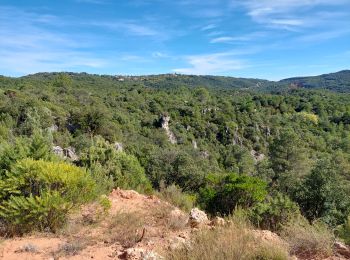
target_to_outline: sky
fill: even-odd
[[[315,75],[337,71],[350,68],[350,0],[124,0],[0,0],[0,75],[19,76],[40,72],[66,71],[116,75],[138,75],[172,73],[261,78],[275,80],[294,76]]]

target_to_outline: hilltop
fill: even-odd
[[[113,76],[109,75],[101,75],[82,73],[71,73],[67,72],[77,85],[84,84],[85,87],[90,86],[102,85],[106,87],[114,87],[131,85],[136,86],[141,86],[158,89],[159,88],[165,89],[176,88],[180,86],[189,87],[202,87],[218,89],[224,89],[249,90],[261,92],[275,92],[298,88],[305,89],[311,89],[328,90],[338,92],[350,92],[350,70],[344,70],[338,72],[308,77],[296,77],[274,81],[252,78],[240,78],[225,76],[216,76],[206,75],[202,76],[196,75],[168,74],[138,76],[118,75]],[[45,82],[50,82],[58,73],[39,73],[16,78],[12,78],[4,77],[0,78],[0,84],[20,84],[20,82],[33,82],[41,84]]]

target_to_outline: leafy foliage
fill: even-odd
[[[209,212],[213,213],[231,214],[234,209],[239,206],[245,208],[252,207],[257,203],[263,201],[267,194],[266,185],[264,182],[256,178],[245,175],[239,175],[233,173],[222,176],[214,175],[208,175],[208,185],[200,191],[200,200]]]
[[[74,147],[79,159],[72,162],[90,177],[95,184],[95,194],[107,193],[116,186],[147,192],[161,189],[162,183],[167,187],[178,187],[170,192],[176,195],[178,190],[196,196],[200,204],[211,213],[228,214],[238,205],[253,213],[255,223],[274,229],[299,207],[301,212],[310,221],[321,219],[333,227],[343,224],[350,211],[350,95],[348,91],[348,70],[334,74],[308,79],[295,79],[278,82],[270,82],[257,79],[241,79],[226,77],[174,75],[162,75],[131,77],[119,77],[81,73],[42,73],[19,78],[0,77],[0,196],[7,202],[11,197],[37,198],[44,194],[51,197],[58,190],[49,188],[49,181],[39,175],[45,163],[59,164],[66,159],[60,158],[52,153],[52,146]],[[23,184],[19,166],[28,158],[33,161],[40,161],[40,167],[34,166],[31,174],[40,180],[37,188]],[[171,144],[165,131],[160,124],[163,115],[170,116],[169,129],[176,138],[176,144]],[[116,142],[122,144],[123,151],[117,151]],[[323,89],[330,89],[344,93],[329,92]]]
[[[91,200],[96,196],[95,187],[96,185],[91,176],[81,169],[69,164],[40,161],[29,159],[24,159],[16,163],[8,173],[0,180],[1,192],[0,217],[0,222],[6,226],[4,232],[11,234],[21,234],[34,229],[43,230],[47,228],[52,231],[54,231],[63,225],[70,209],[76,206]]]

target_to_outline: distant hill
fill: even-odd
[[[167,74],[138,76],[114,75],[102,75],[82,73],[76,73],[66,72],[73,81],[75,85],[93,89],[103,86],[105,88],[125,87],[130,86],[146,87],[158,89],[166,89],[180,87],[203,87],[219,89],[226,89],[248,90],[260,92],[274,92],[287,91],[291,89],[322,89],[341,93],[350,92],[350,70],[345,70],[338,72],[316,76],[287,78],[280,81],[271,81],[262,79],[250,78],[240,78],[224,76],[198,75]],[[18,85],[29,82],[38,86],[50,83],[60,73],[37,73],[17,78],[0,77],[0,85],[6,85],[7,87],[11,85]]]
[[[278,82],[283,85],[287,84],[291,86],[310,89],[325,89],[338,92],[350,92],[350,70],[344,70],[335,73],[323,74],[323,75],[307,77],[297,77],[285,79]]]

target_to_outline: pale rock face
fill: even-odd
[[[205,224],[208,224],[209,220],[205,212],[198,209],[198,208],[194,208],[190,211],[189,220],[191,227],[198,227]]]
[[[64,153],[65,157],[73,161],[77,161],[79,159],[76,153],[75,154],[75,149],[73,147],[69,147],[64,149]]]
[[[255,162],[259,162],[263,160],[265,157],[265,155],[254,150],[251,150],[250,154],[253,156]]]
[[[63,148],[59,146],[54,146],[52,149],[54,154],[58,155],[59,156],[64,159],[68,159],[72,161],[76,161],[80,159],[79,158],[75,152],[75,149],[73,147]]]
[[[115,148],[117,152],[123,152],[123,144],[118,142],[117,142],[114,143],[114,148]]]
[[[64,157],[64,152],[62,147],[58,146],[55,146],[51,149],[53,149],[53,153],[61,157]]]
[[[192,144],[194,149],[198,149],[198,146],[196,140],[192,140]]]
[[[174,134],[169,128],[169,126],[170,116],[162,116],[161,121],[161,126],[164,130],[165,129],[167,135],[170,142],[170,143],[175,144],[177,143],[177,140]]]

